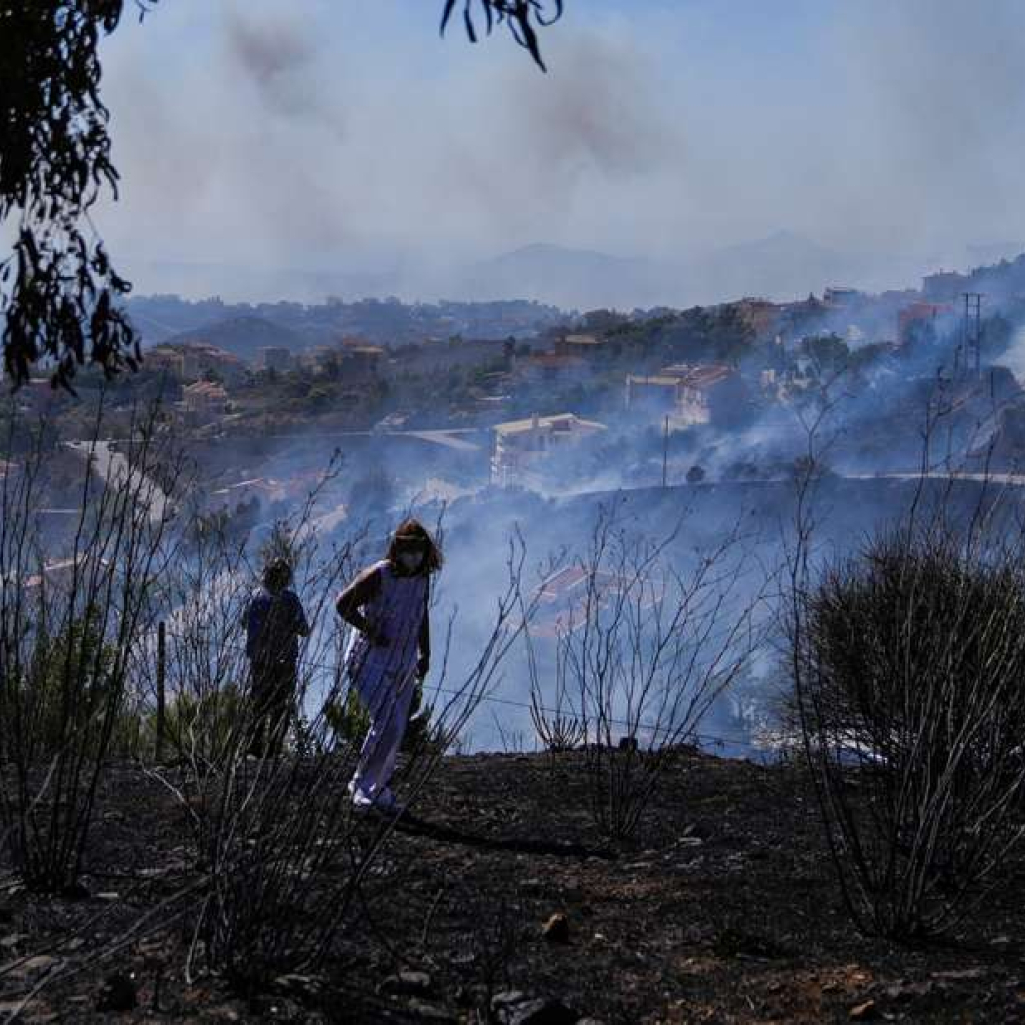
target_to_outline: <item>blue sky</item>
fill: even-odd
[[[164,258],[273,267],[374,266],[394,260],[471,260],[539,241],[670,259],[789,229],[830,247],[882,256],[898,253],[934,263],[956,261],[967,245],[1025,242],[1025,188],[1020,171],[1025,157],[1025,3],[891,0],[567,0],[564,20],[543,34],[550,75],[542,76],[506,37],[469,46],[455,26],[446,40],[437,37],[439,0],[164,0],[142,26],[129,19],[105,46],[105,94],[112,108],[116,158],[123,174],[121,203],[100,215],[109,240],[138,259]]]

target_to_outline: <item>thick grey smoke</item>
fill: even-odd
[[[227,15],[227,31],[231,52],[260,85],[268,88],[272,95],[274,85],[304,65],[315,51],[310,23],[287,16],[282,11],[276,21],[249,21],[238,7],[231,6]]]
[[[844,148],[835,155],[850,166],[845,189],[850,200],[866,212],[866,241],[894,246],[909,229],[917,240],[941,254],[959,244],[1010,239],[1025,243],[1020,177],[1015,171],[1025,156],[1025,141],[1020,130],[1025,107],[1025,68],[1022,57],[1025,34],[1025,8],[1012,0],[999,0],[977,7],[953,0],[915,0],[898,4],[869,3],[848,5],[845,19],[831,31],[830,47],[840,58],[834,75],[850,92],[850,103],[837,113],[852,116]],[[826,168],[830,178],[839,178],[843,170],[835,162]],[[879,204],[891,215],[889,222],[873,213]]]
[[[565,20],[546,35],[550,74],[543,77],[505,37],[472,47],[456,35],[439,41],[435,5],[383,0],[288,5],[276,0],[206,4],[179,0],[137,26],[128,23],[106,47],[106,96],[113,110],[116,156],[123,175],[122,204],[99,219],[111,242],[134,257],[142,289],[182,287],[158,260],[201,265],[184,284],[189,291],[272,298],[275,271],[336,269],[344,295],[347,271],[383,271],[382,286],[408,298],[548,290],[541,298],[579,305],[701,301],[752,291],[797,295],[830,283],[912,285],[921,269],[968,262],[965,247],[1025,243],[1025,205],[1021,185],[1025,8],[1012,0],[992,0],[981,13],[953,0],[796,5],[771,12],[762,4],[737,3],[726,17],[719,5],[571,3]],[[595,276],[586,256],[560,253],[557,265],[532,266],[534,253],[496,271],[489,258],[539,242],[642,259],[636,266],[616,265],[587,292],[578,282]],[[608,278],[623,285],[609,300]]]

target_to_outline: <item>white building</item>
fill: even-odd
[[[628,375],[626,386],[626,408],[669,416],[673,428],[707,424],[727,425],[742,415],[749,398],[739,373],[736,369],[724,364],[678,364],[661,369],[657,375],[649,376]]]
[[[548,464],[559,454],[602,435],[607,429],[603,424],[582,419],[571,413],[545,417],[535,416],[529,419],[507,422],[494,426],[494,444],[491,465],[491,482],[501,486],[533,484],[542,475]]]

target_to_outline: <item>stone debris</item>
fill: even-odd
[[[849,1019],[859,1021],[870,1020],[876,1017],[877,1011],[877,1006],[874,1000],[868,1000],[851,1008],[849,1012]]]
[[[561,1001],[550,999],[534,999],[510,1008],[504,1020],[506,1025],[577,1025],[580,1017],[578,1013],[564,1005]]]
[[[276,989],[304,1001],[316,1001],[324,995],[324,980],[317,976],[293,973],[276,977],[274,984]]]
[[[107,977],[97,997],[96,1010],[102,1012],[123,1012],[134,1010],[138,1005],[138,991],[133,975],[122,973],[113,973]]]
[[[429,1003],[421,999],[414,997],[409,999],[405,1009],[417,1020],[440,1023],[444,1025],[456,1025],[458,1019],[445,1009]]]
[[[528,999],[526,994],[519,990],[509,990],[500,992],[494,995],[491,1001],[491,1009],[499,1013],[504,1009],[524,1002]]]
[[[551,915],[542,927],[542,937],[550,943],[559,944],[568,944],[570,936],[569,922],[567,916],[562,912]]]
[[[395,994],[416,995],[428,994],[432,988],[432,979],[428,973],[420,971],[406,970],[385,979],[381,986],[381,991]]]
[[[58,957],[47,955],[36,955],[25,960],[11,969],[9,973],[12,977],[20,978],[50,970],[62,960]]]

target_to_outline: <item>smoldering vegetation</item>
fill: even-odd
[[[347,636],[331,607],[340,587],[381,553],[391,528],[409,513],[431,526],[446,551],[446,567],[431,595],[436,667],[422,688],[395,784],[410,806],[406,823],[434,842],[467,843],[468,833],[417,819],[417,808],[447,756],[483,751],[528,752],[572,768],[575,799],[604,857],[635,849],[653,834],[652,812],[695,749],[760,758],[778,771],[797,772],[815,794],[840,896],[856,929],[907,942],[957,926],[1015,862],[1023,828],[1020,675],[1023,647],[1025,504],[1017,485],[932,471],[906,478],[840,476],[819,461],[814,424],[807,434],[807,458],[783,479],[716,481],[560,496],[491,488],[449,501],[419,499],[394,482],[375,495],[350,455],[325,458],[303,499],[241,524],[196,500],[200,468],[141,410],[127,441],[105,443],[100,415],[92,437],[69,447],[46,432],[8,425],[0,539],[0,747],[5,867],[15,885],[62,899],[88,896],[108,774],[132,766],[176,808],[182,882],[111,939],[112,949],[176,930],[187,984],[214,979],[254,1001],[270,979],[331,973],[376,874],[388,872],[404,819],[358,819],[345,789],[367,726],[341,667]],[[313,627],[301,653],[296,707],[284,749],[256,761],[246,756],[255,722],[241,614],[262,564],[274,554],[289,558]],[[79,486],[78,518],[56,531],[40,513],[54,487]],[[41,991],[84,963],[63,954],[36,983]],[[488,841],[548,852],[551,844],[508,839]],[[309,448],[304,472],[325,455]]]

